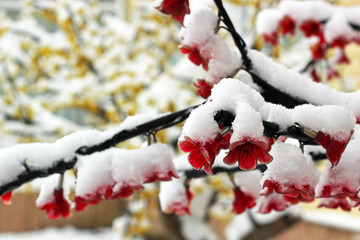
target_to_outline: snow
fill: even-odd
[[[261,189],[260,181],[262,177],[262,173],[258,170],[252,170],[254,171],[249,171],[239,172],[234,174],[234,180],[233,180],[236,186],[240,187],[243,192],[249,193],[253,196],[255,197],[259,196],[259,193]]]
[[[105,131],[91,130],[85,130],[76,132],[68,135],[60,139],[53,143],[40,143],[18,144],[8,148],[4,148],[0,149],[0,165],[2,166],[0,169],[0,186],[4,185],[16,179],[21,173],[25,172],[27,167],[31,170],[44,170],[53,166],[60,162],[70,162],[74,160],[76,150],[83,146],[92,146],[100,143],[114,136],[118,132],[125,129],[129,129],[153,119],[154,115],[139,115],[130,117],[119,126]]]
[[[112,155],[113,149],[106,150],[108,151],[93,154],[90,156],[81,156],[78,161],[77,166],[78,169],[77,174],[77,182],[75,187],[75,191],[77,196],[86,196],[87,194],[91,195],[101,187],[104,187],[99,194],[105,194],[106,188],[108,186],[112,186],[115,182],[111,175],[111,165]]]
[[[344,38],[349,41],[358,37],[358,32],[354,31],[349,25],[345,15],[344,13],[340,12],[341,13],[334,14],[329,20],[326,24],[325,27],[324,33],[326,41],[330,43],[334,41],[336,38],[340,37]]]
[[[308,78],[289,70],[254,50],[249,50],[249,54],[257,74],[272,85],[293,96],[321,106],[305,105],[290,109],[277,105],[266,103],[248,74],[243,71],[238,72],[237,79],[226,78],[234,75],[242,63],[238,51],[229,48],[225,41],[216,34],[218,18],[211,7],[202,7],[202,3],[210,4],[210,0],[191,0],[191,14],[185,17],[184,27],[181,31],[182,45],[199,48],[200,53],[209,60],[209,70],[201,73],[207,82],[214,86],[209,100],[193,111],[184,126],[181,138],[185,136],[204,143],[214,139],[218,135],[220,130],[214,118],[217,111],[224,110],[232,112],[236,117],[232,125],[233,135],[230,142],[235,142],[245,135],[254,138],[262,137],[263,129],[262,120],[272,121],[278,124],[282,130],[296,123],[303,127],[326,133],[338,140],[346,139],[355,125],[355,117],[360,117],[360,92],[344,94],[315,83]],[[166,146],[160,143],[134,150],[128,150],[113,148],[87,156],[78,156],[74,153],[80,146],[93,146],[113,137],[119,131],[133,128],[158,116],[148,114],[128,118],[119,126],[105,131],[91,130],[80,131],[64,137],[53,143],[20,144],[0,151],[0,186],[13,181],[28,168],[32,170],[43,170],[53,166],[61,161],[68,162],[78,157],[76,196],[86,196],[99,190],[105,195],[105,187],[110,186],[115,192],[129,186],[139,188],[155,176],[167,181],[171,175],[176,175],[176,170],[172,162],[172,153]],[[146,90],[136,99],[140,104],[137,110],[153,112],[160,108],[166,108],[170,102],[182,107],[189,103],[193,95],[179,91],[180,83],[158,75],[158,70],[150,71],[159,80],[153,84],[150,76],[144,74],[147,68],[155,68],[149,57],[142,54],[132,63],[127,62],[120,68],[134,70],[135,80],[123,76],[108,84],[102,89],[97,89],[101,84],[94,84],[94,80],[103,76],[87,76],[66,81],[66,73],[62,73],[41,86],[61,93],[55,98],[50,98],[50,103],[63,104],[79,94],[86,93],[117,94],[119,89],[126,88],[131,84],[145,86]],[[283,1],[277,9],[266,10],[260,13],[257,24],[260,33],[271,33],[277,30],[279,20],[286,14],[300,22],[310,18],[320,20],[328,19],[325,28],[325,39],[330,42],[340,36],[355,38],[355,34],[348,25],[348,21],[360,22],[358,18],[359,8],[351,9],[332,6],[325,2],[297,2]],[[106,75],[115,73],[118,67],[108,63],[121,52],[129,55],[131,42],[135,39],[137,27],[121,21],[111,16],[105,16],[103,21],[117,37],[110,40],[104,32],[90,41],[92,32],[98,30],[91,22],[82,36],[90,47],[82,53],[90,59],[98,58],[90,43],[95,45],[104,44],[112,50],[93,64]],[[263,178],[273,179],[284,184],[310,183],[313,187],[317,181],[317,173],[309,169],[313,167],[297,147],[277,142],[271,152],[275,159],[269,166]],[[355,192],[360,184],[352,178],[360,179],[358,172],[358,131],[355,126],[355,133],[336,168],[327,168],[320,178],[319,188],[335,179],[338,184],[351,182]],[[41,43],[59,49],[70,48],[65,36],[62,32],[46,33],[33,21],[27,19],[18,23],[7,22],[12,28],[24,31],[31,29],[37,33]],[[162,209],[168,211],[172,203],[178,201],[188,207],[184,177],[168,182],[161,182],[160,200]],[[215,239],[215,235],[199,217],[182,217],[182,230],[189,239]],[[234,183],[255,195],[260,191],[259,180],[261,176],[259,170],[234,174]],[[55,117],[51,118],[49,112],[44,110],[39,102],[30,104],[36,111],[38,126],[50,122],[47,129],[51,130],[68,124],[68,129],[81,128]],[[246,214],[235,216],[227,231],[228,239],[238,239],[251,231],[253,227]],[[23,59],[25,54],[14,46],[21,44],[20,37],[15,38],[11,35],[5,35],[2,39],[1,48],[9,52],[12,57]],[[52,175],[44,181],[37,204],[42,205],[53,197],[51,191],[57,184],[58,175]],[[59,236],[71,239],[71,235],[77,236],[77,230],[67,228],[63,234],[50,229],[36,233],[34,239],[41,239],[42,235],[50,238],[49,232],[54,232]],[[64,6],[56,16],[62,23],[70,17]],[[106,231],[104,235],[89,234],[89,239],[97,238],[111,239],[113,235]],[[191,78],[196,70],[188,71],[180,63],[178,71]],[[223,150],[216,159],[214,166],[225,167],[222,160],[224,154]],[[175,162],[177,170],[189,169],[189,164],[185,159],[186,165]],[[144,204],[132,202],[129,208],[145,208]],[[146,22],[144,30],[154,30],[156,25]],[[2,115],[12,109],[0,103]],[[18,99],[28,104],[31,99],[22,94]],[[154,109],[150,109],[146,103],[155,98]],[[78,2],[73,7],[75,11],[85,6]],[[10,64],[9,69],[12,74],[16,72],[15,64]],[[124,47],[113,46],[119,41],[125,41]],[[9,123],[12,129],[20,129],[24,127]],[[115,106],[104,104],[105,111]],[[116,61],[125,61],[127,56],[123,56]],[[158,6],[163,0],[156,0],[154,5]],[[106,98],[100,100],[108,104],[110,99]],[[25,239],[31,239],[32,234],[28,234]],[[269,219],[274,220],[271,212]],[[65,4],[74,4],[68,0]],[[57,62],[57,58],[49,61]],[[31,131],[37,130],[35,125]],[[31,130],[23,129],[24,133]],[[55,7],[50,4],[47,8]],[[75,238],[82,239],[82,235]],[[20,81],[19,86],[25,83]]]
[[[360,116],[360,91],[349,93],[340,92],[320,83],[316,83],[307,77],[291,70],[280,64],[276,63],[271,59],[263,54],[255,50],[249,50],[249,56],[253,64],[253,71],[261,78],[276,88],[296,98],[302,99],[316,105],[337,105],[342,106],[348,109],[356,116]],[[349,125],[347,129],[351,128]]]
[[[282,1],[277,8],[262,10],[258,15],[256,25],[257,32],[261,34],[269,34],[276,32],[280,20],[285,16],[289,16],[298,23],[301,23],[307,20],[323,21],[328,20],[324,31],[335,36],[343,36],[347,37],[356,35],[354,31],[350,29],[349,23],[359,23],[360,21],[357,13],[359,12],[359,7],[346,7],[334,6],[329,3],[322,1],[291,1]],[[328,34],[327,41],[334,38]]]
[[[233,133],[230,140],[230,144],[235,142],[240,141],[247,137],[254,140],[258,140],[263,139],[263,135],[264,129],[260,113],[253,109],[249,104],[245,102],[240,102],[237,107],[235,118],[232,124]]]
[[[0,233],[0,239],[3,240],[46,240],[50,239],[55,240],[61,240],[65,239],[72,240],[95,240],[99,239],[118,240],[118,234],[109,228],[90,230],[92,231],[86,230],[80,230],[73,227],[67,227],[63,228],[49,228],[42,230],[30,232],[20,233]]]
[[[221,108],[235,113],[237,104],[242,101],[249,103],[254,109],[258,110],[265,102],[263,98],[260,93],[251,88],[242,82],[241,79],[224,78],[217,84],[212,88],[210,99],[217,102],[221,104]],[[237,77],[242,78],[248,80],[249,75],[243,74]]]
[[[214,114],[215,116],[216,111],[221,110],[216,104],[216,103],[212,101],[202,105],[193,110],[189,116],[183,127],[183,131],[180,140],[185,136],[187,136],[191,138],[204,143],[216,137],[220,130],[217,123],[214,119]]]
[[[276,9],[266,9],[258,13],[256,24],[256,29],[259,34],[272,34],[272,33],[277,31],[279,21],[281,20],[283,13]]]
[[[239,69],[242,64],[242,60],[241,60],[239,52],[234,49],[231,49],[221,37],[214,35],[211,42],[213,51],[212,53],[212,57],[209,62],[209,69],[206,74],[205,78],[207,82],[214,84],[220,81],[223,77],[233,76],[235,72]]]
[[[278,124],[280,130],[284,131],[290,126],[294,123],[292,119],[292,110],[288,109],[281,105],[275,104],[273,104],[266,102],[261,109],[262,119]]]
[[[166,144],[156,143],[146,147],[134,150],[128,150],[120,149],[113,157],[111,168],[113,177],[116,182],[114,189],[115,192],[124,185],[140,185],[143,183],[148,182],[154,173],[158,179],[166,179],[171,180],[171,175],[177,176],[176,170],[172,161],[173,157],[169,148]]]
[[[187,136],[194,140],[195,139],[200,142],[204,143],[216,137],[219,134],[220,130],[217,123],[214,119],[216,112],[222,110],[229,111],[235,113],[237,106],[243,102],[248,103],[250,109],[253,108],[257,110],[261,108],[262,104],[264,104],[264,100],[260,94],[248,86],[237,79],[225,78],[213,87],[211,95],[209,98],[210,100],[193,110],[184,125],[182,135],[179,139],[182,139]],[[258,121],[256,126],[248,126],[247,133],[248,133],[258,127],[260,122]],[[252,124],[248,117],[247,123]],[[257,133],[259,133],[261,129],[256,129]],[[237,127],[241,127],[241,124],[237,124]],[[240,118],[236,121],[242,121]]]
[[[185,17],[184,26],[180,31],[181,45],[184,46],[199,50],[201,57],[209,61],[208,64],[208,70],[205,75],[205,80],[213,85],[220,81],[222,78],[232,76],[240,67],[242,63],[239,53],[235,49],[231,49],[228,45],[220,36],[216,35],[217,29],[218,19],[216,15],[212,10],[212,9],[205,4],[203,5],[197,4],[191,9],[191,13]]]
[[[188,208],[189,204],[186,193],[185,182],[186,179],[185,176],[181,176],[179,179],[175,179],[171,181],[167,182],[161,182],[160,185],[159,201],[160,201],[161,210],[166,213],[170,213],[174,211],[174,207],[177,207]]]
[[[201,6],[191,10],[191,14],[185,16],[184,23],[184,28],[181,29],[180,36],[182,40],[182,45],[193,46],[197,46],[201,48],[204,43],[206,44],[208,40],[212,38],[215,34],[215,30],[217,26],[218,19],[216,15],[210,7],[205,6]]]
[[[40,193],[36,201],[36,205],[39,209],[40,208],[48,203],[53,202],[54,202],[55,198],[54,194],[54,190],[59,186],[59,182],[60,174],[54,174],[50,176],[43,179],[40,190]],[[71,191],[69,183],[63,183],[62,186],[64,193],[64,195],[65,199],[69,201],[68,197]],[[69,181],[69,178],[64,178],[64,181]]]
[[[282,1],[278,7],[282,14],[291,16],[295,21],[301,22],[310,19],[317,20],[321,21],[329,18],[335,12],[336,8],[332,5],[326,2],[322,1],[306,1],[302,2],[298,1],[291,1]]]
[[[78,166],[78,174],[76,188],[76,196],[87,198],[96,192],[101,195],[105,195],[106,189],[110,186],[114,192],[120,191],[124,188],[143,188],[142,184],[149,182],[151,178],[162,179],[166,179],[170,180],[172,176],[176,176],[176,170],[172,162],[172,154],[165,144],[157,143],[146,147],[132,150],[113,148],[100,152],[95,153],[89,156],[83,156],[79,157]]]
[[[273,145],[269,153],[273,157],[273,161],[267,165],[268,167],[263,176],[261,180],[261,185],[267,180],[273,181],[279,183],[280,186],[285,192],[287,187],[294,186],[303,186],[309,184],[308,171],[306,160],[304,156],[299,148],[289,144],[284,143],[277,141]],[[266,188],[261,191],[267,191]]]
[[[335,168],[331,168],[329,162],[326,166],[326,169],[320,176],[319,182],[315,189],[316,196],[320,196],[322,191],[325,186],[331,186],[331,195],[337,195],[343,192],[343,187],[345,187],[350,191],[356,193],[360,185],[360,174],[358,170],[360,166],[359,155],[360,157],[359,143],[360,145],[360,127],[357,125],[355,126],[354,133],[342,155],[340,159],[339,163]]]
[[[348,138],[355,125],[355,119],[350,112],[345,108],[341,106],[320,106],[306,105],[303,105],[295,107],[293,117],[292,115],[293,122],[297,123],[301,126],[305,126],[315,131],[321,131],[328,134],[332,136],[336,139],[340,141]]]

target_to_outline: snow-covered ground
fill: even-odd
[[[96,240],[100,239],[113,240],[117,240],[121,237],[114,231],[110,228],[106,228],[94,230],[81,230],[71,227],[67,227],[65,228],[50,228],[43,230],[31,232],[19,233],[0,233],[0,239],[3,240],[43,240],[61,240],[65,239],[70,240]]]

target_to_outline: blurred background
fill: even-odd
[[[18,143],[41,142],[51,142],[74,131],[91,128],[106,129],[121,123],[126,117],[139,113],[164,113],[176,111],[202,102],[192,82],[203,75],[203,70],[193,65],[177,51],[180,40],[178,36],[180,26],[168,16],[161,14],[153,8],[153,0],[0,0],[0,147],[7,147]],[[172,214],[160,213],[158,199],[158,184],[149,184],[144,191],[135,194],[127,199],[104,201],[96,206],[91,206],[82,212],[74,212],[69,219],[48,220],[45,213],[36,208],[35,203],[41,179],[25,185],[16,191],[11,206],[0,205],[0,239],[115,239],[330,239],[360,239],[360,215],[357,209],[349,213],[339,210],[317,209],[318,202],[291,207],[285,212],[260,215],[254,209],[238,216],[231,212],[232,186],[227,177],[220,174],[202,179],[195,179],[191,186],[196,195],[192,205],[193,215],[178,217]],[[306,50],[299,35],[282,40],[282,44],[275,47],[265,43],[254,31],[256,17],[260,10],[277,5],[279,1],[235,0],[224,1],[237,29],[247,41],[248,45],[261,50],[291,68],[298,69],[305,65],[310,57],[310,52]],[[357,90],[360,85],[360,46],[352,44],[345,49],[351,63],[338,68],[340,75],[325,83],[336,89],[347,91]],[[181,130],[181,125],[157,133],[159,141],[173,145],[176,153],[176,142]],[[123,143],[119,147],[138,148],[145,139],[136,138]],[[331,1],[339,5],[360,5],[358,0]],[[199,207],[208,209],[202,213],[196,214]],[[224,39],[231,39],[224,33]]]

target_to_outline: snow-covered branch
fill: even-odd
[[[0,161],[0,195],[12,190],[27,182],[39,177],[44,177],[56,173],[61,173],[74,167],[80,155],[90,155],[96,152],[101,152],[114,146],[119,143],[140,135],[147,134],[153,134],[162,129],[178,124],[188,117],[192,109],[198,106],[194,106],[183,110],[156,118],[154,116],[140,115],[134,117],[130,117],[122,124],[117,128],[101,132],[96,130],[88,130],[76,132],[60,139],[53,143],[39,143],[21,144],[8,148],[0,149],[1,154]]]

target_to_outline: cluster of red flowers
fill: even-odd
[[[224,162],[229,165],[232,165],[238,162],[239,167],[244,170],[250,170],[256,168],[258,161],[262,163],[267,164],[272,161],[272,157],[268,152],[270,149],[273,142],[272,140],[265,137],[261,140],[244,137],[244,138],[230,145],[231,132],[223,137],[220,133],[216,137],[216,138],[205,143],[197,141],[185,136],[183,141],[179,141],[178,145],[181,150],[185,152],[189,152],[188,159],[189,163],[196,169],[200,169],[203,167],[208,174],[212,174],[212,166],[214,163],[216,155],[217,156],[221,149],[229,149],[230,151],[224,159]]]
[[[53,200],[41,206],[39,206],[39,209],[44,210],[46,210],[47,215],[49,219],[57,219],[60,217],[58,216],[63,216],[65,218],[69,217],[70,213],[70,203],[65,199],[63,189],[54,189],[53,194]]]
[[[282,184],[273,180],[269,179],[268,179],[264,181],[262,188],[263,188],[262,193],[263,195],[267,195],[273,192],[274,191],[279,194],[282,194],[287,202],[289,202],[292,204],[296,204],[299,202],[310,202],[314,200],[315,195],[314,188],[307,184],[302,185],[298,184],[292,184],[290,185]]]
[[[94,193],[83,196],[76,196],[74,200],[75,206],[75,211],[81,211],[85,209],[88,204],[93,205],[100,203],[102,199],[111,200],[122,198],[126,198],[132,195],[134,191],[140,191],[144,189],[143,185],[124,184],[119,188],[114,184],[106,186],[102,186],[95,191]],[[150,183],[154,182],[158,180],[163,181],[170,181],[174,177],[178,177],[177,173],[170,171],[165,174],[158,172],[157,173],[155,169],[150,175],[144,176],[145,180],[144,183]],[[117,189],[114,191],[115,187]]]
[[[95,193],[84,196],[86,197],[76,196],[74,200],[75,206],[75,210],[77,211],[81,211],[85,209],[88,204],[92,205],[96,205],[101,202],[102,199],[111,200],[117,199],[120,198],[126,198],[133,194],[134,190],[139,191],[143,190],[143,186],[122,187],[119,191],[113,192],[113,186],[108,186],[106,187],[102,187],[98,189]]]
[[[311,19],[305,21],[301,23],[297,23],[291,16],[286,15],[278,22],[279,30],[267,34],[263,34],[263,38],[265,42],[275,46],[279,44],[279,33],[285,35],[294,35],[297,26],[303,33],[306,38],[314,37],[317,38],[317,42],[310,47],[310,49],[312,56],[312,60],[316,61],[325,59],[327,49],[332,48],[336,48],[340,49],[341,53],[340,58],[336,62],[336,64],[349,64],[350,62],[345,53],[344,49],[350,42],[360,43],[360,38],[347,38],[343,36],[339,36],[335,38],[330,42],[327,42],[324,35],[324,25],[319,21]],[[336,77],[340,77],[339,72],[335,68],[330,66],[327,71],[326,76],[327,80],[330,80]],[[315,68],[310,68],[310,74],[313,80],[317,82],[321,81],[320,75],[316,72]]]
[[[179,51],[183,54],[187,55],[190,61],[197,66],[201,66],[205,71],[209,71],[209,62],[212,57],[211,48],[209,44],[208,49],[204,48],[205,44],[201,43],[202,44],[193,44],[189,45],[183,44],[179,46]],[[188,0],[163,0],[159,6],[156,6],[157,9],[166,14],[170,14],[176,20],[184,27],[183,24],[184,18],[186,14],[190,14],[189,4]],[[198,92],[200,96],[206,99],[210,96],[211,90],[213,84],[208,82],[203,79],[199,79],[194,85],[198,88]]]
[[[264,137],[260,139],[254,139],[246,136],[239,140],[230,144],[232,132],[225,135],[217,134],[216,137],[205,142],[185,136],[178,144],[181,150],[189,153],[188,158],[189,163],[196,169],[204,168],[205,172],[212,175],[212,167],[216,157],[219,153],[221,149],[230,149],[224,159],[224,163],[231,165],[238,163],[239,167],[244,170],[250,170],[256,168],[258,162],[268,165],[272,160],[272,156],[268,153],[274,141]],[[297,28],[302,32],[306,38],[316,38],[317,42],[310,47],[313,62],[326,59],[326,51],[330,48],[340,48],[340,54],[336,61],[336,64],[348,64],[349,60],[346,56],[344,49],[346,45],[353,41],[358,42],[360,39],[350,39],[340,36],[327,43],[324,33],[324,24],[319,21],[311,19],[302,22],[298,22],[288,15],[285,15],[279,22],[279,26],[278,30],[271,33],[263,35],[264,41],[274,46],[279,44],[279,34],[286,35],[294,35]],[[314,200],[315,196],[314,186],[306,183],[302,184],[284,184],[271,179],[266,179],[262,185],[264,198],[260,206],[260,212],[267,213],[273,210],[282,211],[290,204],[295,204],[299,202],[309,202]],[[327,156],[332,165],[335,166],[339,163],[340,158],[351,137],[341,140],[334,139],[329,135],[320,131],[313,140],[326,149]],[[190,13],[188,0],[163,0],[161,4],[157,8],[164,13],[172,15],[175,19],[183,25],[184,16]],[[208,71],[211,54],[207,54],[200,46],[192,46],[182,45],[179,49],[181,53],[188,55],[189,60],[198,66],[202,66],[205,71]],[[244,191],[238,187],[233,190],[235,197],[233,208],[236,213],[242,213],[247,208],[251,208],[256,205],[256,197]],[[348,208],[345,197],[347,197],[357,200],[358,198],[355,192],[348,191],[344,188],[344,196],[330,196],[330,191],[325,188],[321,197],[336,197],[329,201],[324,201],[320,206],[338,207],[339,206],[344,209]],[[194,85],[198,88],[198,94],[204,98],[208,98],[211,93],[212,84],[205,81],[205,79],[198,79]],[[340,76],[338,71],[333,67],[329,67],[326,74],[328,80]],[[314,81],[321,82],[321,77],[314,67],[310,69],[310,73]],[[178,207],[174,206],[175,211],[181,213],[189,213],[187,208],[182,205]]]
[[[352,207],[356,207],[360,205],[360,198],[358,195],[358,189],[353,186],[347,182],[342,182],[338,183],[330,183],[326,185],[322,186],[319,196],[323,199],[319,205],[319,207],[335,208],[339,207],[345,211],[350,211]]]
[[[351,211],[351,207],[352,207],[350,203],[344,198],[339,198],[333,197],[331,198],[323,198],[321,202],[318,206],[319,207],[323,207],[335,209],[340,207],[343,211]]]

